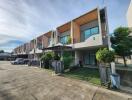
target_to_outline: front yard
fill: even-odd
[[[86,81],[94,84],[98,85],[102,84],[100,82],[100,78],[98,69],[83,67],[82,68],[78,68],[78,69],[72,71],[66,72],[64,74],[65,77],[69,77],[72,78]]]

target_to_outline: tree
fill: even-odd
[[[116,54],[122,57],[124,62],[124,66],[126,67],[127,65],[125,57],[131,54],[132,46],[132,42],[131,44],[132,40],[132,36],[130,36],[131,30],[130,32],[129,28],[125,27],[120,27],[116,29],[115,29],[113,34],[112,35],[110,40],[112,45],[111,46],[115,51]]]
[[[96,53],[96,59],[101,63],[110,63],[114,61],[114,52],[112,51],[110,51],[106,48],[102,48],[104,49],[99,49]]]
[[[114,52],[107,49],[108,48],[102,48],[104,49],[99,49],[96,53],[96,57],[97,61],[101,64],[99,64],[99,69],[101,82],[102,86],[104,83],[104,85],[108,84],[108,89],[110,86],[109,74],[110,75],[109,67],[107,67],[107,64],[109,64],[114,61]]]
[[[4,50],[0,50],[0,53],[4,53]]]

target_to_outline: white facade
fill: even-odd
[[[130,2],[130,3],[127,13],[127,17],[128,27],[132,27],[132,0]]]

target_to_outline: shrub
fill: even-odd
[[[96,59],[101,63],[109,63],[113,61],[114,61],[114,52],[112,51],[110,51],[106,48],[102,49],[99,49],[96,54]]]
[[[73,59],[71,53],[67,52],[64,52],[63,55],[64,67],[64,69],[68,69],[69,68],[71,63],[72,63]]]
[[[69,36],[67,40],[67,44],[70,44],[71,42],[71,37]]]
[[[53,56],[54,60],[60,60],[60,56],[59,55],[55,53]]]
[[[47,68],[51,67],[50,66],[50,62],[49,64],[50,60],[52,60],[54,53],[52,52],[47,52],[41,56],[41,61],[45,62],[44,63],[44,67]]]

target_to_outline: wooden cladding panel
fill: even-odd
[[[80,26],[74,22],[72,22],[73,28],[73,43],[77,43],[80,42]]]
[[[72,21],[76,22],[78,25],[82,25],[94,20],[98,19],[98,10],[96,9],[88,13],[77,18]]]
[[[41,35],[41,36],[37,38],[37,43],[42,43],[43,35]]]
[[[51,37],[52,31],[45,33],[44,35],[49,38]]]
[[[71,29],[71,22],[69,22],[57,28],[58,32],[61,33],[62,33]]]
[[[43,40],[42,38],[43,46],[44,48],[48,47],[48,37],[47,37],[43,35]]]

